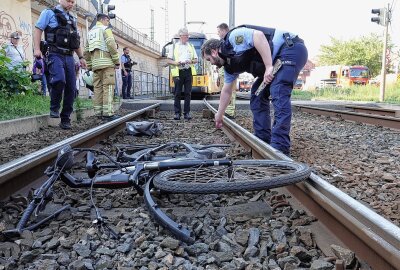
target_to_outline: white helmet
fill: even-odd
[[[93,71],[86,71],[83,75],[83,77],[82,78],[85,83],[89,86],[93,86]]]

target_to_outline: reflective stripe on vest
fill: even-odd
[[[179,76],[179,70],[178,66],[173,66],[175,67],[171,67],[171,75],[172,77],[176,77]],[[188,43],[190,50],[191,56],[191,60],[195,59],[194,58],[195,52],[194,46],[192,44]],[[174,51],[174,60],[179,59],[178,46],[175,46]],[[191,66],[190,64],[191,70],[192,76],[193,76],[197,74],[195,67],[192,63]]]
[[[99,49],[106,52],[109,52],[104,38],[104,32],[107,27],[108,26],[105,26],[100,23],[98,23],[90,30],[88,34],[89,44],[89,51],[91,52],[95,50],[95,49]]]

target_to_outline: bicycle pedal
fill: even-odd
[[[153,196],[157,197],[161,195],[161,191],[160,190],[155,188],[151,188],[150,191],[151,196]]]

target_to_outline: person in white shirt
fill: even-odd
[[[196,70],[194,64],[198,63],[198,57],[193,45],[188,42],[189,38],[189,34],[187,28],[181,28],[178,33],[181,40],[175,44],[173,55],[173,60],[168,61],[171,66],[171,75],[173,78],[175,86],[174,98],[174,102],[175,120],[180,120],[181,114],[181,104],[180,97],[183,88],[184,91],[184,117],[187,121],[191,119],[190,110],[190,106],[193,76],[196,75]]]
[[[24,69],[26,68],[24,65],[25,57],[25,53],[22,46],[18,44],[21,37],[19,33],[17,32],[12,32],[10,36],[10,43],[6,44],[4,48],[6,56],[11,59],[11,62],[7,64],[8,69],[12,69],[15,67],[19,65]]]

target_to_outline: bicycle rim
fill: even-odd
[[[164,191],[175,193],[192,193],[197,194],[220,193],[242,192],[276,188],[296,183],[304,180],[308,178],[311,172],[310,168],[304,164],[288,161],[264,160],[238,160],[233,162],[233,166],[221,166],[203,167],[169,170],[161,173],[155,176],[154,181],[154,186]]]

